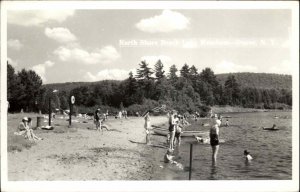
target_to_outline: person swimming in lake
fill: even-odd
[[[246,150],[244,150],[244,154],[246,162],[249,162],[253,159],[251,155],[249,154],[251,153]]]
[[[210,142],[212,149],[212,164],[215,165],[217,160],[217,156],[219,148],[219,128],[221,124],[221,122],[218,118],[218,116],[219,115],[215,114],[213,120],[213,125],[211,126],[209,134]]]
[[[198,142],[206,144],[210,143],[210,139],[208,138],[203,138],[202,136],[198,136],[194,135],[194,136],[197,141]]]

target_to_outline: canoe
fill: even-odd
[[[274,131],[278,131],[280,129],[267,128],[263,128],[263,130]]]
[[[183,137],[194,137],[195,135],[198,136],[203,135],[207,135],[208,133],[208,131],[182,131],[184,132],[180,135]],[[153,129],[153,132],[158,135],[160,135],[167,136],[169,133],[170,132],[166,129]]]

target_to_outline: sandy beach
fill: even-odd
[[[154,169],[153,162],[148,159],[152,159],[152,153],[155,147],[145,145],[144,119],[141,117],[130,117],[127,119],[114,119],[111,117],[106,123],[109,127],[109,131],[104,130],[103,133],[96,131],[92,120],[86,120],[80,118],[76,118],[79,122],[72,123],[72,128],[67,128],[68,122],[64,119],[55,118],[52,124],[56,127],[52,131],[39,130],[35,130],[36,135],[44,139],[39,141],[28,149],[24,148],[20,151],[16,150],[9,150],[8,155],[8,179],[12,181],[28,181],[43,180],[47,181],[60,180],[81,180],[85,181],[90,180],[150,180]],[[8,147],[14,145],[12,137],[16,137],[12,134],[15,131],[21,116],[29,116],[33,117],[33,128],[36,124],[36,118],[37,114],[8,114]],[[151,124],[157,125],[167,121],[167,117],[151,117]],[[82,122],[87,121],[87,123]]]

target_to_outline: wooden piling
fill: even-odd
[[[191,180],[192,170],[192,163],[193,149],[193,145],[191,142],[190,147],[190,160],[189,173],[189,180]]]

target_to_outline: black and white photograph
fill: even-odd
[[[3,191],[219,191],[299,191],[299,7],[299,1],[242,2],[124,1],[75,2],[61,1],[1,1],[1,178]]]

